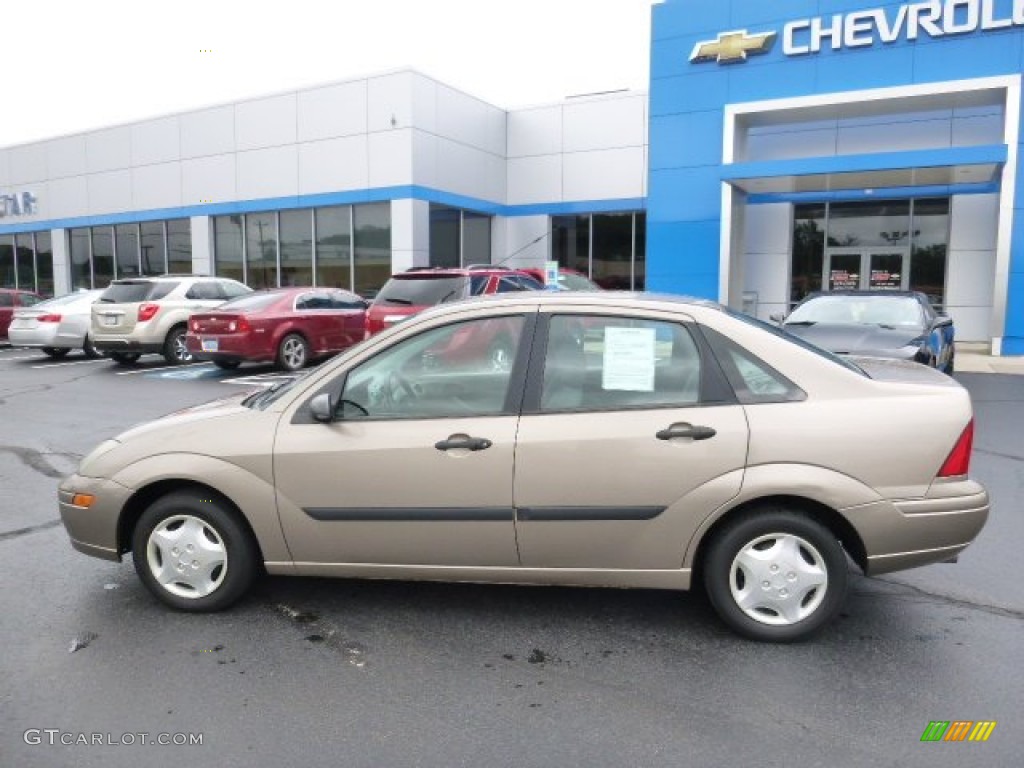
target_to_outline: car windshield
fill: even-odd
[[[845,324],[866,324],[893,327],[921,326],[922,320],[921,306],[916,299],[908,296],[850,295],[823,295],[811,299],[798,306],[786,320],[787,324],[809,324],[822,323]]]
[[[386,283],[375,299],[375,303],[382,303],[409,306],[429,306],[465,298],[469,293],[470,280],[464,275],[433,275],[425,273],[406,277],[394,277]]]
[[[228,301],[218,306],[217,311],[252,312],[261,310],[269,306],[281,298],[282,294],[277,292],[257,292],[259,293],[248,294]]]
[[[775,336],[804,349],[814,353],[834,363],[863,376],[869,376],[864,370],[850,361],[792,334],[788,333],[774,325],[726,307],[724,311],[730,316],[761,329]]]
[[[263,410],[293,388],[297,384],[316,369],[312,368],[303,371],[284,381],[279,382],[266,389],[252,393],[242,400],[242,405],[255,410]]]

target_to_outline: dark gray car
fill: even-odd
[[[835,291],[808,295],[788,316],[776,315],[771,316],[786,331],[837,354],[896,358],[916,361],[950,374],[954,371],[954,325],[950,317],[935,310],[924,293],[916,292],[889,291]]]

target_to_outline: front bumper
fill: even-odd
[[[65,479],[60,483],[58,494],[61,519],[69,535],[73,548],[87,555],[119,562],[121,557],[118,539],[118,525],[123,508],[132,494],[132,490],[107,479],[91,478],[75,474]],[[89,508],[73,505],[72,500],[75,494],[92,494],[97,501]]]

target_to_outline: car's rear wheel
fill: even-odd
[[[89,336],[87,335],[84,340],[82,350],[86,357],[90,359],[96,359],[101,357],[102,353],[97,349]]]
[[[41,349],[45,354],[53,358],[62,358],[68,354],[70,350],[67,348],[61,348],[45,347]]]
[[[805,639],[823,627],[839,611],[845,596],[848,572],[846,556],[839,542],[827,528],[806,515],[777,507],[766,507],[737,518],[714,536],[705,560],[703,577],[710,601],[724,622],[741,635],[760,641],[789,642]]]
[[[120,365],[126,366],[135,364],[141,356],[141,353],[110,352],[110,358]]]
[[[168,334],[165,340],[163,351],[163,355],[166,361],[172,365],[179,365],[193,361],[193,355],[188,351],[185,340],[186,330],[185,326],[179,326],[172,329]]]
[[[161,601],[177,609],[193,612],[219,611],[236,602],[247,590],[256,574],[258,561],[257,548],[248,529],[239,521],[237,516],[219,497],[190,491],[178,491],[162,497],[150,505],[139,519],[132,536],[133,564],[144,585]]]
[[[302,369],[308,360],[308,345],[305,339],[297,334],[288,334],[282,340],[279,346],[277,357],[277,365],[285,371],[293,372]]]
[[[241,362],[237,360],[214,360],[214,365],[222,369],[228,370],[232,370],[238,368]]]

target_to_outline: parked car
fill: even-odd
[[[837,354],[882,357],[912,360],[952,374],[955,366],[954,325],[951,317],[935,310],[925,294],[918,292],[886,291],[835,291],[811,294],[798,304],[788,316],[775,315],[771,318],[780,323],[784,330]]]
[[[225,609],[246,593],[256,573],[679,589],[703,583],[721,618],[736,631],[757,640],[790,641],[807,637],[834,617],[844,603],[850,557],[868,576],[953,559],[978,535],[989,513],[987,490],[968,476],[974,424],[969,393],[952,378],[918,364],[867,359],[860,367],[761,322],[706,301],[629,294],[579,294],[532,291],[435,307],[281,385],[191,408],[134,428],[98,445],[59,486],[60,514],[75,549],[116,562],[130,551],[139,577],[156,598],[185,612]],[[460,334],[491,336],[495,319],[512,329],[514,364],[495,368],[483,344],[443,366],[432,357]]]
[[[585,275],[575,270],[567,268],[559,268],[557,284],[559,290],[568,291],[600,291],[604,289]],[[541,283],[545,283],[545,270],[538,268],[520,268],[520,271],[532,276]]]
[[[90,333],[96,348],[123,366],[133,364],[145,353],[162,354],[169,364],[190,363],[192,357],[185,344],[188,317],[193,312],[218,306],[226,301],[252,292],[250,288],[232,279],[195,275],[166,275],[116,280],[110,283],[93,306]]]
[[[43,301],[32,306],[15,310],[9,329],[9,338],[12,345],[39,349],[51,357],[58,358],[63,357],[73,350],[81,349],[88,358],[96,358],[100,356],[89,335],[92,305],[102,293],[102,289],[82,291]]]
[[[488,265],[464,268],[416,268],[392,276],[374,298],[367,315],[367,336],[375,334],[432,306],[482,295],[544,289],[543,282],[521,271]]]
[[[221,368],[233,368],[244,362],[275,362],[278,367],[287,371],[299,370],[312,359],[328,357],[363,340],[368,302],[355,294],[344,290],[307,287],[291,287],[251,293],[229,301],[214,310],[193,314],[189,320],[185,346],[195,360],[211,360]]]
[[[16,308],[33,306],[42,300],[40,296],[33,292],[4,288],[0,288],[0,342],[8,339],[8,329],[13,317]]]

